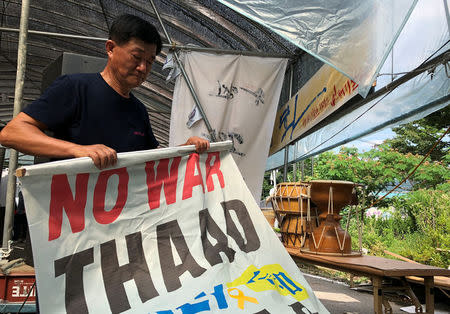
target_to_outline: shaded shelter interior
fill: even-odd
[[[126,1],[107,0],[91,1],[56,1],[41,0],[30,2],[28,45],[24,93],[24,105],[36,99],[41,93],[46,68],[57,60],[64,52],[106,58],[104,43],[108,35],[108,29],[114,18],[123,13],[131,13],[142,17],[154,24],[160,32],[164,44],[168,43],[149,1],[140,0]],[[161,1],[155,0],[155,4],[162,18],[169,35],[176,45],[190,45],[227,51],[259,52],[265,54],[287,56],[292,60],[294,68],[294,77],[293,86],[295,90],[312,75],[322,63],[271,31],[215,1],[196,0],[188,1]],[[168,146],[169,123],[174,83],[165,81],[170,70],[161,70],[169,50],[166,45],[153,67],[149,79],[133,92],[146,106],[155,135],[163,147]],[[12,118],[15,80],[17,64],[18,32],[1,30],[0,65],[0,123],[4,125]],[[20,22],[21,0],[7,0],[2,2],[0,9],[0,27],[18,30]],[[280,101],[281,105],[289,99],[289,81],[286,79]],[[55,33],[87,37],[93,38],[76,38],[56,36]]]

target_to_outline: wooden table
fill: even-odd
[[[287,248],[287,250],[294,260],[305,262],[350,273],[372,278],[374,301],[374,309],[376,314],[382,314],[382,305],[385,305],[385,313],[392,313],[391,308],[386,298],[383,298],[383,291],[403,289],[411,296],[416,307],[416,312],[421,312],[421,305],[412,291],[406,278],[408,276],[420,277],[424,279],[426,306],[426,313],[434,313],[434,276],[443,276],[450,277],[450,270],[421,264],[417,264],[366,255],[351,257],[321,255],[301,253],[298,248]],[[382,286],[383,278],[397,278],[401,280],[403,286],[399,287]]]

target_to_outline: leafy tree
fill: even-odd
[[[415,167],[422,160],[422,156],[410,154],[403,154],[390,148],[388,144],[383,144],[374,149],[364,153],[358,153],[357,148],[350,148],[342,147],[339,153],[327,152],[320,155],[316,160],[314,171],[314,179],[340,180],[344,180],[362,184],[365,186],[365,199],[370,203],[379,197],[385,192],[396,185],[404,179]],[[401,192],[404,192],[421,188],[432,188],[450,179],[450,172],[444,164],[439,162],[426,161],[401,187]]]
[[[407,154],[408,153],[421,155],[425,155],[434,144],[450,125],[450,105],[445,108],[433,113],[422,119],[406,124],[400,126],[392,129],[397,135],[392,139],[386,140],[386,143],[401,153]],[[444,140],[439,143],[430,155],[432,161],[444,161],[447,165],[449,164],[446,157],[449,151],[450,142],[444,138]]]

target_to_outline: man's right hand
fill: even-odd
[[[117,163],[117,154],[115,150],[109,147],[102,144],[96,144],[94,145],[76,145],[73,149],[73,153],[74,157],[90,157],[94,163],[97,168],[102,169],[113,166]]]

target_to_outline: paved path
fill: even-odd
[[[362,291],[358,291],[350,288],[348,285],[320,277],[304,273],[305,278],[313,289],[316,295],[330,312],[332,314],[342,314],[346,313],[350,314],[367,314],[374,313],[373,302],[373,296],[371,292]],[[390,302],[394,314],[405,314],[408,313],[399,309],[408,305],[406,304],[398,304],[394,302]],[[450,306],[443,304],[435,304],[436,309],[435,314],[444,313],[450,313]]]

